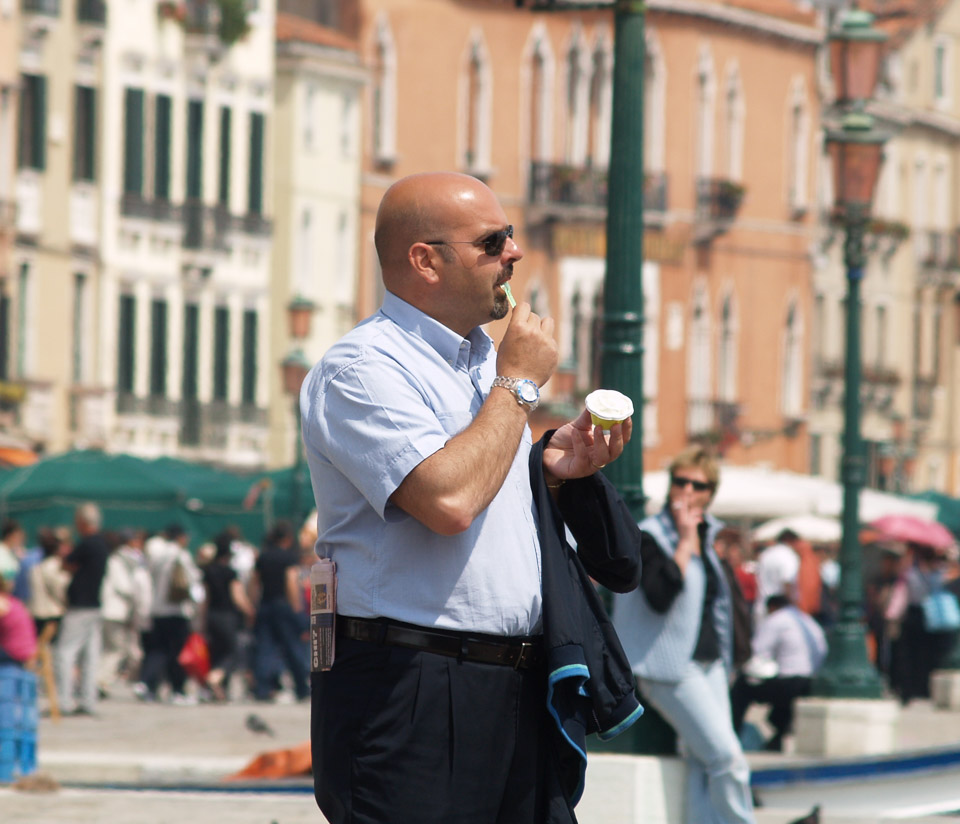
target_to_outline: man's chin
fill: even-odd
[[[490,316],[492,320],[499,320],[505,318],[509,310],[509,306],[505,297],[496,297],[494,303],[494,305],[491,311]]]

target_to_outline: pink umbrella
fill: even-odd
[[[955,539],[952,533],[944,526],[937,522],[931,522],[909,515],[887,515],[872,521],[869,526],[893,540],[914,543],[928,546],[937,549],[944,549],[954,544]]]

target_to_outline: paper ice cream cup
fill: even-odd
[[[586,408],[590,412],[593,424],[608,430],[614,425],[621,422],[632,415],[634,411],[633,403],[629,397],[615,390],[598,389],[592,392],[585,399]]]

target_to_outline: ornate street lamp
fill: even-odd
[[[296,421],[296,436],[294,444],[295,451],[291,487],[291,520],[294,530],[298,531],[305,517],[305,513],[302,503],[303,491],[305,480],[299,398],[300,388],[312,365],[302,350],[298,348],[290,352],[281,362],[283,385],[286,394],[292,396],[294,416]]]
[[[839,128],[827,129],[827,144],[832,158],[837,209],[846,230],[844,257],[847,278],[844,434],[842,469],[843,498],[840,595],[840,616],[830,634],[828,656],[813,686],[814,695],[841,698],[881,698],[884,686],[868,659],[862,617],[864,599],[859,534],[859,495],[865,481],[866,463],[860,429],[861,342],[860,321],[860,286],[865,268],[864,236],[882,159],[882,148],[887,136],[875,130],[873,119],[863,111],[876,83],[884,35],[871,28],[872,16],[863,11],[853,11],[844,16],[840,29],[831,39],[832,72],[837,84],[837,102],[846,109]]]

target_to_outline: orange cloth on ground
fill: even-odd
[[[312,771],[312,757],[310,743],[306,742],[295,747],[262,753],[240,771],[225,778],[226,781],[252,779],[274,779],[310,775]]]
[[[793,547],[798,555],[800,561],[797,577],[797,607],[811,616],[820,612],[822,583],[819,559],[811,544],[806,540],[795,541]]]

